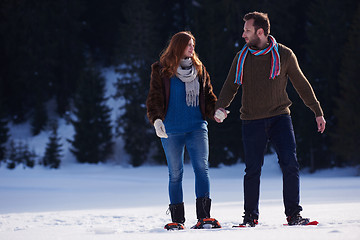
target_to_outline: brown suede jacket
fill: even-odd
[[[147,116],[152,125],[156,119],[164,120],[166,115],[169,102],[170,92],[170,79],[162,76],[161,71],[161,65],[158,61],[152,64],[152,68],[150,84],[150,88],[147,99],[146,103],[147,109]],[[211,84],[210,77],[204,66],[203,67],[203,73],[200,77],[199,75],[200,89],[199,104],[203,119],[208,118],[213,119],[215,107],[215,104],[217,100],[216,96],[213,92],[213,88]]]

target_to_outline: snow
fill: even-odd
[[[191,165],[185,165],[184,182],[183,186],[186,215],[186,230],[169,232],[163,229],[164,225],[170,221],[170,216],[166,214],[168,203],[167,183],[168,175],[166,166],[146,166],[135,168],[112,164],[91,165],[87,164],[68,164],[58,170],[49,170],[39,166],[32,169],[18,167],[14,170],[0,168],[0,239],[8,240],[33,239],[62,239],[71,240],[100,239],[104,240],[121,239],[187,239],[234,239],[238,238],[265,239],[360,239],[360,180],[354,168],[324,170],[313,174],[301,172],[301,204],[304,209],[302,215],[321,222],[318,226],[283,226],[285,219],[282,201],[282,181],[281,174],[275,155],[266,156],[261,183],[260,212],[259,225],[254,228],[238,229],[231,228],[242,220],[243,208],[243,193],[242,180],[245,165],[223,166],[210,170],[211,182],[212,214],[222,225],[222,229],[200,230],[189,229],[196,223],[194,187],[194,176]]]

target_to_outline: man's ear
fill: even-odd
[[[259,28],[256,33],[258,36],[258,37],[262,37],[260,36],[264,35],[264,30],[261,28]]]

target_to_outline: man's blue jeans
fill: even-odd
[[[280,115],[269,118],[256,120],[242,120],[242,131],[246,166],[244,180],[244,205],[245,213],[253,214],[258,217],[259,211],[258,207],[259,203],[259,198],[260,178],[267,142],[270,141],[275,149],[283,175],[283,200],[285,208],[285,215],[289,216],[302,210],[299,204],[299,166],[296,155],[296,145],[293,127],[290,115]]]
[[[208,157],[209,153],[208,136],[208,131],[204,129],[200,129],[195,131],[186,133],[168,133],[168,138],[161,138],[167,161],[169,173],[169,195],[171,204],[183,203],[183,192],[182,185],[183,173],[184,155],[185,145],[189,154],[190,160],[192,164],[195,175],[195,193],[197,198],[204,197],[209,197],[210,187],[208,169]]]

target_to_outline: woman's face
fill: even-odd
[[[188,43],[184,51],[183,58],[189,58],[193,57],[194,53],[194,42],[192,38],[191,38]]]

